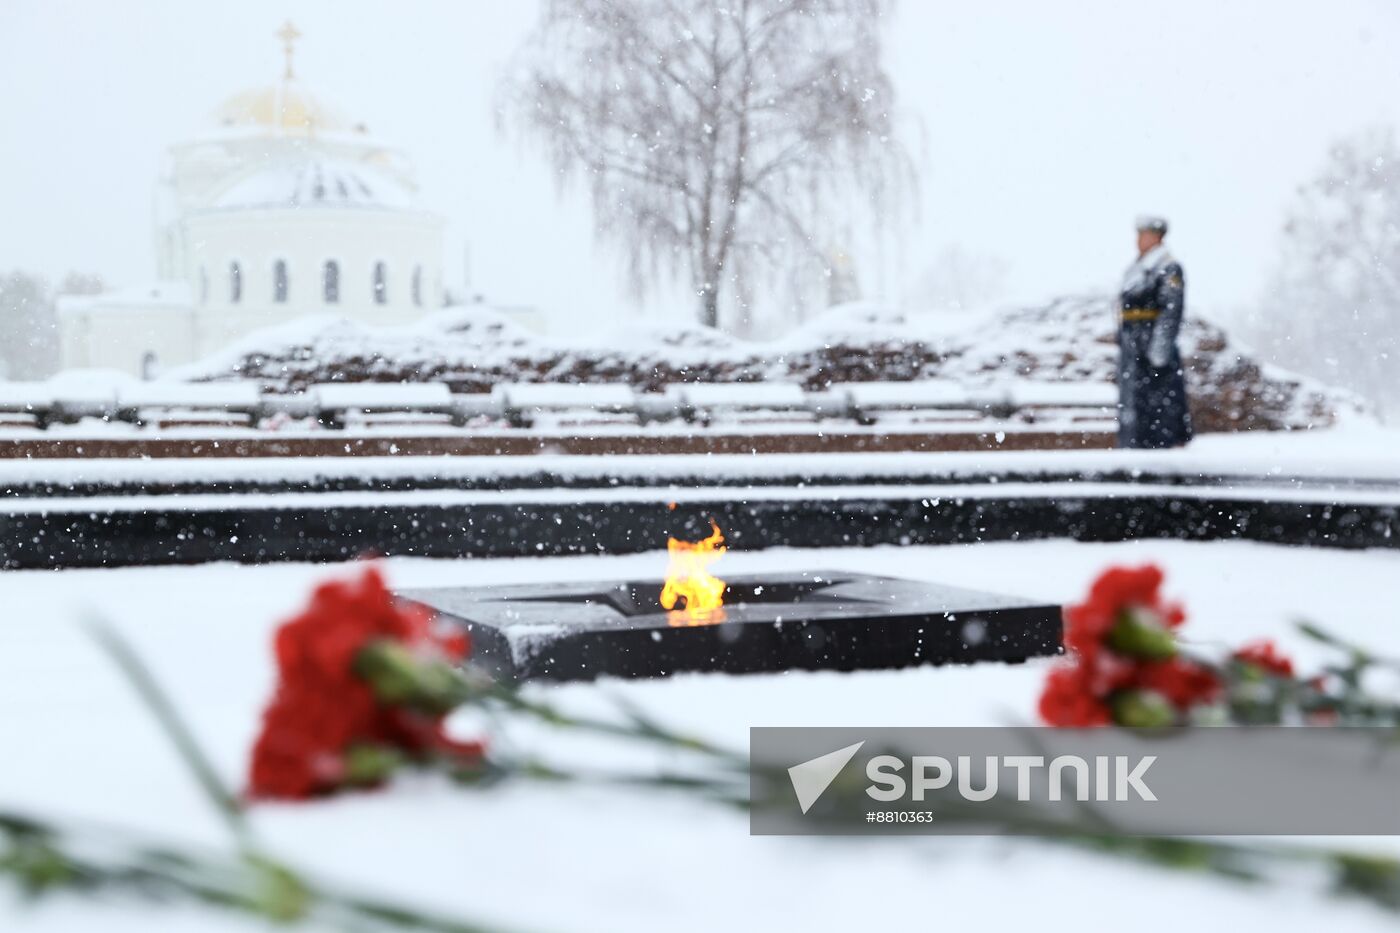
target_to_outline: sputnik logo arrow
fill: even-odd
[[[788,768],[788,772],[802,812],[806,813],[863,745],[862,741]]]

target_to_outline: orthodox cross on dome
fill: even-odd
[[[293,66],[294,42],[302,36],[302,32],[298,31],[292,22],[288,20],[275,35],[282,40],[284,48],[285,63],[284,80],[292,80],[294,76]]]

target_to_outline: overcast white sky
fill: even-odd
[[[1192,306],[1223,310],[1253,301],[1267,273],[1284,204],[1293,188],[1315,170],[1334,136],[1400,118],[1400,3],[1387,0],[1181,0],[1171,3],[1115,0],[903,0],[890,26],[890,59],[902,110],[923,127],[921,218],[906,236],[901,269],[884,278],[889,296],[899,299],[937,250],[951,244],[1006,260],[1012,298],[1036,299],[1070,290],[1112,286],[1131,255],[1131,217],[1146,209],[1171,217],[1175,252],[1186,263]],[[115,286],[142,282],[154,269],[149,233],[151,191],[164,145],[199,134],[224,97],[278,76],[281,54],[272,34],[288,16],[302,29],[297,74],[313,92],[415,157],[425,204],[449,217],[450,270],[459,278],[463,244],[470,244],[475,288],[496,301],[539,305],[566,327],[634,312],[614,255],[595,244],[584,193],[558,198],[548,166],[496,131],[492,107],[497,74],[536,16],[533,0],[335,2],[248,0],[227,4],[145,0],[2,0],[0,24],[0,269],[23,268],[58,276],[70,269],[97,271]]]

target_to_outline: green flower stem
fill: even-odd
[[[176,707],[145,663],[117,630],[104,622],[95,619],[88,622],[88,629],[98,645],[116,665],[160,726],[176,752],[234,836],[243,845],[248,844],[248,828],[242,804],[225,784],[181,717]]]
[[[692,792],[709,800],[744,810],[749,809],[749,783],[747,777],[733,774],[714,776],[665,772],[650,773],[591,770],[563,770],[535,759],[496,759],[491,762],[488,775],[476,770],[453,772],[453,776],[462,783],[476,784],[516,777],[553,783],[568,783]]]
[[[619,722],[568,713],[552,704],[524,697],[517,690],[492,682],[471,684],[471,699],[497,705],[508,711],[523,714],[554,727],[587,731],[610,736],[653,743],[706,756],[735,770],[747,771],[749,763],[747,756],[720,747],[695,737],[674,732],[633,709],[625,710],[626,722]]]
[[[1345,654],[1345,664],[1324,669],[1341,685],[1341,690],[1321,689],[1306,676],[1279,674],[1233,658],[1222,661],[1183,652],[1183,656],[1195,663],[1212,670],[1227,684],[1231,695],[1226,698],[1232,709],[1232,720],[1240,724],[1282,723],[1285,710],[1306,714],[1326,713],[1335,714],[1339,725],[1400,729],[1400,702],[1365,692],[1361,685],[1362,674],[1370,667],[1384,667],[1400,671],[1400,661],[1378,657],[1315,626],[1304,623],[1298,627],[1307,637]],[[1266,688],[1253,694],[1244,687]]]
[[[177,898],[223,908],[230,908],[281,923],[310,919],[335,929],[363,929],[371,923],[375,928],[441,933],[499,933],[499,929],[357,894],[329,885],[316,884],[281,863],[250,855],[229,856],[168,848],[151,839],[132,833],[74,825],[61,829],[30,816],[0,811],[0,841],[5,847],[0,859],[0,874],[8,874],[34,894],[58,890],[88,891],[114,889],[162,900]],[[31,857],[42,852],[39,862]]]
[[[355,673],[371,685],[376,697],[385,705],[404,706],[432,715],[444,715],[463,703],[469,694],[457,668],[444,660],[424,659],[403,643],[387,639],[372,642],[358,651],[354,663]]]
[[[63,836],[39,821],[0,811],[0,836],[9,839],[9,849],[0,860],[0,871],[12,874],[30,888],[116,886],[158,895],[172,893],[207,903],[236,908],[283,923],[322,913],[341,920],[333,925],[350,928],[372,920],[383,926],[434,933],[489,933],[484,926],[425,913],[404,905],[347,894],[328,887],[312,886],[300,873],[260,852],[254,843],[242,804],[229,790],[149,668],[117,630],[98,620],[88,625],[96,641],[131,684],[201,788],[223,817],[239,846],[238,858],[200,857],[122,839],[126,850],[105,861],[74,856],[63,847]],[[352,763],[366,779],[392,770],[382,751],[366,745],[352,754]]]
[[[1301,634],[1315,641],[1347,654],[1356,662],[1366,665],[1377,665],[1400,670],[1400,659],[1375,656],[1371,651],[1355,643],[1342,638],[1311,622],[1299,622],[1296,626]]]

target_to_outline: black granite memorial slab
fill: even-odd
[[[506,680],[580,681],[603,677],[659,677],[686,671],[741,673],[828,669],[844,671],[983,661],[1020,662],[1030,657],[1057,654],[1061,644],[1061,609],[1055,605],[942,585],[844,572],[812,571],[794,574],[726,575],[725,607],[704,614],[662,610],[658,601],[663,582],[620,581],[404,590],[398,595],[433,608],[446,620],[462,625],[473,637],[473,660]]]

